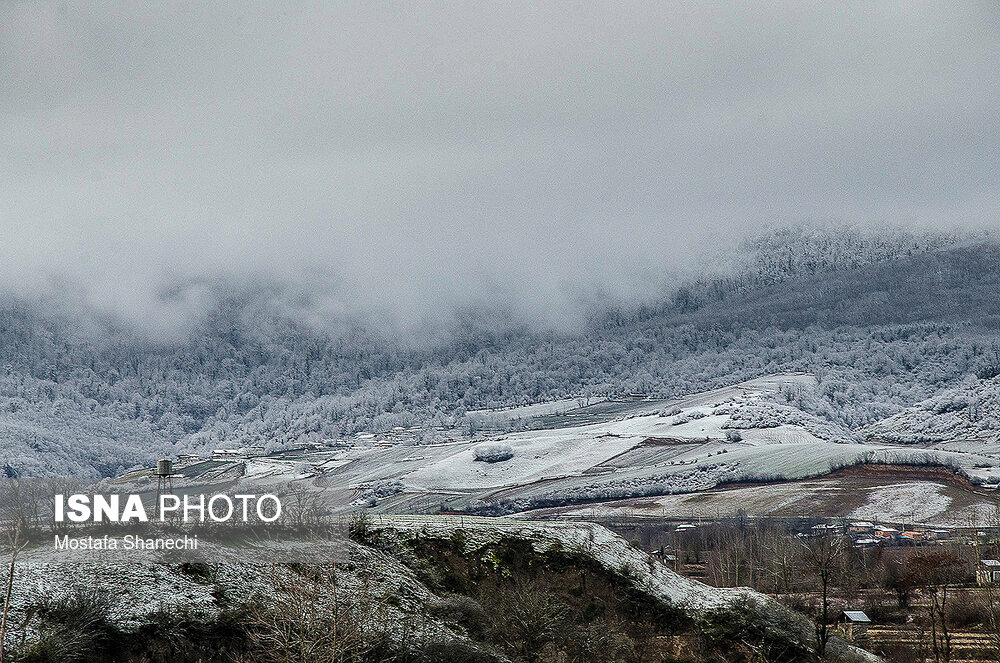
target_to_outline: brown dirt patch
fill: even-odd
[[[868,464],[859,464],[829,473],[823,478],[860,477],[898,479],[926,480],[950,483],[967,490],[975,492],[985,492],[980,488],[973,484],[965,477],[949,468],[941,466],[920,466],[898,465]]]

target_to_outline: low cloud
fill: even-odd
[[[650,298],[701,264],[706,251],[721,253],[760,226],[835,216],[861,224],[927,228],[990,227],[1000,211],[995,155],[1000,149],[995,100],[1000,94],[1000,20],[991,3],[880,9],[869,5],[733,7],[666,4],[484,5],[462,8],[403,3],[340,7],[324,3],[273,6],[190,2],[144,4],[12,2],[0,8],[0,176],[0,217],[6,231],[0,247],[0,286],[24,296],[71,292],[98,309],[124,314],[148,326],[175,330],[213,298],[211,284],[277,283],[290,292],[306,292],[319,319],[375,314],[393,325],[418,327],[465,306],[491,305],[557,327],[574,324],[596,302]]]

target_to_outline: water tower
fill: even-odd
[[[159,508],[160,500],[161,495],[173,494],[173,488],[172,479],[173,475],[172,466],[172,461],[168,459],[162,459],[157,462],[155,474],[157,478],[156,501],[157,508]]]

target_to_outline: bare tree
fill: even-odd
[[[280,584],[281,600],[269,601],[256,606],[248,616],[248,633],[262,660],[271,663],[298,663],[341,662],[362,656],[369,646],[356,602],[345,602],[339,597],[335,578],[319,569],[310,569],[308,573]]]
[[[814,617],[815,623],[816,653],[821,659],[825,653],[830,634],[830,590],[843,566],[844,548],[842,536],[826,533],[807,540],[803,545],[803,560],[806,569],[817,582],[820,595],[820,604]]]
[[[490,607],[495,617],[496,639],[521,660],[532,662],[539,660],[546,646],[552,645],[565,635],[569,608],[557,596],[533,583],[520,583],[516,587],[496,593]]]
[[[983,625],[988,635],[995,658],[1000,661],[1000,587],[991,582],[985,582],[982,587],[982,592],[985,599],[984,604],[985,619]],[[1000,503],[995,503],[985,519],[985,526],[988,533],[987,550],[982,551],[978,535],[973,540],[976,561],[977,573],[981,562],[985,555],[993,556],[997,534],[1000,530]],[[980,525],[976,519],[972,519],[971,524],[978,532]]]
[[[712,535],[712,547],[715,553],[709,558],[708,571],[715,586],[731,586],[746,585],[761,591],[776,593],[787,591],[791,588],[797,577],[796,571],[801,557],[801,546],[797,540],[772,520],[762,518],[750,523],[733,522],[725,524],[715,529]]]
[[[289,482],[281,493],[284,512],[285,521],[295,527],[316,526],[322,523],[323,513],[319,490],[311,490],[300,484]]]
[[[33,531],[42,524],[44,512],[49,508],[48,504],[52,498],[51,487],[48,481],[41,479],[29,479],[7,478],[0,481],[0,521],[4,522],[11,531],[18,530],[24,535]]]
[[[1000,588],[991,583],[987,583],[983,588],[985,614],[984,627],[989,637],[991,648],[996,659],[1000,661]]]
[[[16,560],[19,552],[27,546],[28,541],[22,539],[20,526],[12,533],[8,531],[8,538],[11,549],[11,558],[2,613],[0,613],[0,663],[5,662],[5,650],[4,646],[6,634],[6,627],[8,619],[9,609],[11,599],[16,568]]]
[[[760,542],[759,549],[760,555],[759,564],[761,568],[761,580],[759,589],[774,593],[788,592],[796,580],[796,566],[799,554],[799,547],[796,539],[780,529],[771,521],[764,521],[760,527],[764,528],[759,534]]]
[[[916,555],[911,559],[909,565],[927,597],[927,610],[931,628],[931,646],[935,661],[941,663],[950,663],[953,654],[952,639],[948,615],[949,586],[963,579],[965,562],[951,551],[945,550],[937,550]]]
[[[906,566],[904,561],[900,556],[887,560],[884,568],[883,583],[885,588],[893,591],[896,596],[897,607],[902,610],[908,607],[917,579]]]

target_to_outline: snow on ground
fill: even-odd
[[[805,431],[789,426],[747,431],[743,442],[649,434],[666,418],[653,415],[571,428],[524,432],[497,438],[515,452],[512,459],[495,463],[475,462],[473,451],[483,441],[468,441],[441,445],[358,448],[311,455],[307,458],[263,458],[230,463],[234,467],[245,463],[245,470],[229,472],[242,490],[253,493],[290,483],[322,490],[330,508],[345,508],[377,486],[389,481],[398,484],[402,495],[428,497],[422,500],[378,497],[378,503],[388,500],[384,507],[436,509],[446,500],[451,508],[466,508],[473,499],[480,508],[508,512],[555,504],[704,491],[730,482],[810,479],[856,463],[909,464],[937,463],[961,469],[966,475],[987,480],[1000,480],[1000,459],[981,454],[885,445],[843,444],[818,440]],[[457,502],[439,496],[461,496]],[[690,422],[694,425],[711,418],[706,417]]]
[[[724,439],[727,431],[722,427],[729,422],[729,415],[709,415],[701,418],[694,419],[686,423],[671,426],[670,431],[671,436],[686,438],[705,438]]]
[[[299,480],[311,475],[311,469],[309,464],[302,461],[289,460],[278,458],[270,458],[265,457],[248,459],[245,465],[245,475],[261,482],[268,481],[277,482]]]
[[[742,388],[764,391],[776,392],[785,387],[790,386],[797,386],[809,388],[815,388],[818,384],[815,376],[805,373],[785,373],[781,374],[768,375],[741,383]]]
[[[650,498],[625,500],[583,506],[571,507],[558,510],[559,515],[577,518],[599,518],[632,517],[706,519],[733,517],[741,510],[751,517],[774,515],[793,515],[810,516],[816,514],[815,502],[827,499],[834,501],[841,498],[844,489],[835,481],[824,480],[789,484],[772,484],[706,492],[669,495]],[[527,512],[525,517],[531,517],[533,512]]]
[[[213,582],[207,583],[185,571],[183,566],[163,563],[155,553],[117,554],[76,551],[56,552],[47,544],[24,551],[17,563],[10,610],[18,624],[34,601],[71,595],[79,586],[105,591],[113,603],[111,622],[129,629],[139,628],[161,609],[209,617],[219,615],[221,590],[230,604],[282,598],[277,588],[296,577],[296,570],[273,562],[275,558],[296,559],[300,549],[337,565],[338,590],[347,598],[392,596],[397,600],[379,602],[387,620],[401,621],[419,613],[427,635],[451,633],[447,625],[433,621],[426,608],[435,597],[413,572],[389,552],[345,540],[334,542],[245,542],[237,547],[201,543],[213,564]],[[603,527],[589,523],[530,522],[509,519],[427,516],[374,516],[368,526],[384,538],[407,539],[436,537],[454,542],[456,530],[461,529],[468,550],[513,536],[528,541],[537,550],[579,551],[651,598],[681,609],[693,618],[715,609],[737,607],[750,618],[781,629],[784,636],[804,644],[813,639],[812,623],[770,598],[747,588],[718,589],[680,575]],[[837,639],[832,644],[861,662],[879,660],[859,650],[850,651]]]
[[[583,434],[578,428],[509,435],[502,441],[513,449],[514,455],[510,460],[493,463],[475,462],[473,451],[478,444],[464,445],[455,449],[453,453],[432,463],[427,464],[404,476],[403,481],[414,488],[427,490],[451,488],[472,489],[492,488],[535,481],[543,478],[578,474],[633,447],[642,440],[635,437],[621,437],[606,435]]]
[[[728,482],[783,479],[808,479],[860,461],[890,464],[935,460],[947,465],[964,466],[966,473],[989,473],[991,468],[977,468],[985,458],[977,455],[870,445],[849,445],[826,442],[773,443],[769,444],[715,442],[637,446],[644,437],[578,437],[558,431],[547,431],[545,435],[510,436],[506,440],[516,455],[509,461],[486,463],[473,461],[473,444],[455,444],[432,449],[415,447],[376,449],[318,479],[332,508],[353,502],[361,492],[384,481],[400,482],[404,495],[427,495],[429,500],[398,499],[398,509],[406,510],[418,504],[435,510],[442,500],[434,495],[465,495],[454,507],[461,508],[476,499],[480,506],[491,504],[504,505],[500,511],[531,509],[551,503],[599,499],[609,500],[643,496],[704,491]],[[274,475],[250,475],[243,479],[243,489],[276,483]],[[784,488],[766,487],[760,491],[780,491]],[[385,507],[395,511],[391,500]],[[783,499],[794,500],[794,494]]]
[[[382,479],[397,479],[414,491],[460,490],[473,491],[531,484],[536,481],[579,477],[640,444],[647,438],[689,439],[697,442],[713,441],[709,446],[683,454],[673,462],[697,464],[719,453],[718,444],[726,438],[728,414],[712,414],[721,405],[756,397],[777,390],[783,384],[812,384],[812,376],[794,374],[759,379],[731,387],[693,395],[678,401],[679,415],[644,414],[601,423],[511,434],[498,439],[514,449],[512,460],[495,463],[475,462],[472,449],[481,442],[467,442],[436,449],[417,462],[410,459],[420,451],[408,452],[376,449],[344,468],[345,476],[356,477],[351,485]],[[757,444],[793,441],[800,443],[823,442],[799,426],[781,425],[763,432],[746,431]],[[652,473],[664,473],[660,465],[644,465],[621,479],[630,480]],[[826,470],[818,464],[827,456],[810,454],[808,466]],[[589,475],[572,485],[595,483],[593,476]],[[678,482],[687,485],[686,473],[678,472]],[[702,486],[704,481],[696,481],[693,485]]]
[[[822,442],[822,440],[812,433],[798,426],[788,425],[783,425],[772,428],[752,429],[745,429],[740,431],[743,443],[755,445]]]
[[[492,422],[509,421],[517,419],[526,419],[532,417],[549,414],[561,414],[579,408],[581,399],[572,398],[558,400],[532,404],[508,408],[471,410],[467,414],[472,417],[488,419]],[[593,398],[585,401],[587,405],[593,405],[606,399]]]
[[[850,476],[785,483],[738,487],[692,493],[630,499],[529,511],[520,515],[526,518],[553,517],[589,520],[623,518],[684,519],[692,521],[733,517],[741,512],[750,517],[796,517],[841,518],[945,527],[966,527],[997,522],[1000,505],[1000,495],[992,492],[973,492],[945,482],[914,479],[906,481],[885,477]]]
[[[474,506],[490,512],[509,512],[577,502],[704,491],[725,483],[753,481],[793,480],[817,477],[836,469],[862,463],[873,463],[887,465],[939,464],[963,468],[967,472],[985,471],[974,467],[989,459],[981,456],[886,446],[814,442],[755,446],[739,443],[720,448],[709,445],[687,449],[664,463],[617,466],[613,472],[566,477],[550,481],[528,484],[496,492]],[[636,453],[630,452],[623,461]]]
[[[652,563],[650,557],[604,527],[590,523],[531,522],[513,519],[493,518],[424,516],[382,516],[374,519],[370,526],[376,530],[394,530],[404,533],[409,532],[419,536],[438,536],[447,539],[456,528],[462,529],[467,547],[482,546],[509,536],[535,541],[539,549],[546,550],[556,546],[564,550],[583,550],[604,567],[616,573],[627,567],[645,590],[687,609],[701,611],[724,606],[745,595],[752,590],[715,588],[685,577],[660,564]]]
[[[929,448],[962,453],[973,453],[990,456],[1000,456],[1000,442],[995,442],[979,440],[969,440],[961,439],[941,442],[934,444]]]
[[[845,444],[819,438],[808,415],[788,405],[768,404],[761,400],[789,385],[808,389],[816,381],[809,375],[796,374],[768,377],[682,398],[664,406],[663,402],[642,402],[628,415],[620,415],[615,420],[520,432],[501,436],[433,445],[378,445],[213,464],[212,472],[230,472],[226,476],[248,492],[292,482],[320,490],[331,508],[346,508],[371,492],[372,487],[391,482],[401,488],[399,493],[377,498],[377,506],[383,510],[410,509],[467,508],[473,501],[486,512],[508,512],[555,504],[704,491],[729,482],[810,479],[856,463],[909,464],[937,463],[961,469],[965,475],[989,482],[1000,481],[1000,456],[973,452],[977,447],[953,443],[944,449],[923,449],[882,444]],[[475,461],[473,450],[488,440],[511,446],[513,458],[493,463]],[[725,439],[739,414],[741,441],[735,442]],[[756,420],[760,427],[742,427]],[[996,444],[988,451],[999,452]]]
[[[869,492],[865,504],[851,512],[848,517],[853,519],[898,522],[932,522],[948,509],[952,499],[943,493],[944,487],[941,483],[926,481],[911,481],[898,483],[875,489]]]

